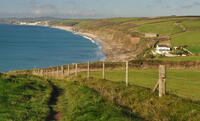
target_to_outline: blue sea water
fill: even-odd
[[[6,72],[14,70],[32,69],[35,65],[38,68],[53,66],[68,64],[80,62],[95,61],[104,60],[105,57],[101,50],[99,42],[98,45],[94,43],[90,40],[83,37],[79,35],[74,34],[70,32],[62,30],[47,27],[35,26],[30,26],[12,25],[0,24],[0,72]]]

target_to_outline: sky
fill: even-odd
[[[200,0],[0,0],[0,18],[11,17],[36,17],[47,16],[63,18],[97,18],[118,17],[146,17],[165,16],[178,15],[176,16],[195,15],[200,15]]]

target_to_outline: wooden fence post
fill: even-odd
[[[57,79],[59,76],[59,67],[57,67]]]
[[[128,68],[129,64],[127,60],[126,62],[126,86],[128,86],[129,76],[129,66]]]
[[[159,68],[159,97],[161,97],[165,95],[166,95],[166,69],[165,65],[160,65]]]
[[[52,66],[51,73],[51,77],[54,78],[54,68]]]
[[[39,73],[39,69],[37,69],[37,74],[36,74],[38,77]]]
[[[38,69],[38,76],[41,76],[41,69]]]
[[[46,69],[43,69],[43,77],[47,76],[46,75]]]
[[[75,76],[78,76],[78,71],[77,73],[78,65],[76,62],[75,67]]]
[[[41,69],[41,76],[43,76],[43,69]]]
[[[70,65],[68,65],[68,77],[70,74]]]
[[[88,78],[90,78],[90,62],[88,62]]]
[[[61,73],[63,79],[64,77],[64,66],[61,66]]]
[[[105,62],[103,60],[103,67],[102,74],[102,78],[105,79]]]
[[[36,75],[36,70],[37,70],[36,66],[34,66],[32,74],[35,75]]]

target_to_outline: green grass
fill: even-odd
[[[145,20],[131,21],[125,22],[122,24],[130,24],[130,23],[138,25],[142,25],[145,24],[143,25],[148,24],[158,23],[161,22],[165,21],[167,20],[159,19],[143,19]]]
[[[148,24],[144,25],[140,27],[138,27],[138,31],[144,33],[150,33],[165,34],[174,34],[174,33],[182,31],[182,29],[174,24],[174,22],[161,22],[163,23]]]
[[[139,18],[115,18],[107,19],[105,20],[110,21],[114,23],[123,23],[129,21],[133,21],[138,20],[143,18],[137,17]]]
[[[195,100],[200,100],[200,82],[199,75],[200,71],[198,70],[167,70],[167,90],[168,92],[185,98],[189,98]],[[136,85],[153,89],[153,88],[158,80],[158,70],[130,70],[129,75],[129,83],[132,84]],[[106,79],[119,82],[125,82],[125,71],[119,70],[108,70],[105,75],[106,77]],[[91,72],[91,75],[92,77],[101,78],[102,74],[102,72]],[[82,73],[83,76],[86,76],[86,73]]]
[[[192,52],[192,53],[199,54],[200,52],[200,31],[189,31],[191,32],[186,32],[182,33],[172,36],[171,42],[173,46],[181,46],[186,45],[188,46],[188,50]]]
[[[200,56],[186,56],[184,57],[168,57],[158,58],[153,59],[155,60],[168,61],[199,61],[200,60]]]
[[[79,82],[60,81],[56,83],[60,86],[60,88],[64,89],[63,95],[59,98],[59,103],[58,107],[61,111],[62,112],[62,116],[61,121],[109,121],[132,121],[135,119],[136,121],[140,120],[137,118],[133,118],[133,119],[129,118],[126,116],[117,108],[113,106],[106,103],[98,94],[98,93],[91,89],[86,86],[81,85]]]
[[[12,75],[0,75],[0,121],[40,121],[45,120],[49,113],[48,101],[50,97],[51,89],[47,81],[44,80],[44,79],[32,76],[24,75],[20,75],[16,76]]]
[[[72,80],[79,81],[80,85],[88,87],[96,92],[106,100],[117,107],[121,108],[126,115],[131,116],[133,120],[135,116],[136,117],[140,118],[139,119],[152,121],[153,120],[177,121],[182,121],[193,120],[195,121],[200,119],[200,104],[199,102],[195,102],[172,95],[168,95],[162,98],[159,98],[157,93],[152,93],[149,89],[138,86],[131,85],[127,87],[124,83],[120,82],[116,82],[105,80],[92,78],[90,79],[77,78],[73,77]],[[119,78],[119,75],[114,78]],[[79,96],[80,99],[83,96]]]
[[[200,21],[198,20],[194,21],[186,21],[182,22],[183,26],[184,26],[188,29],[199,29],[200,27]]]
[[[88,21],[91,19],[68,19],[64,20],[52,21],[48,24],[53,25],[67,26],[73,26],[80,23],[80,22],[84,21]]]

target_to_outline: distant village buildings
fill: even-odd
[[[38,25],[42,25],[47,26],[48,25],[48,21],[39,21],[37,22],[20,22],[17,24],[22,25],[32,25],[33,26]]]
[[[38,25],[42,23],[40,22],[28,23],[29,22],[20,22],[20,25]]]
[[[154,38],[160,36],[158,34],[154,33],[145,33],[145,38]]]

